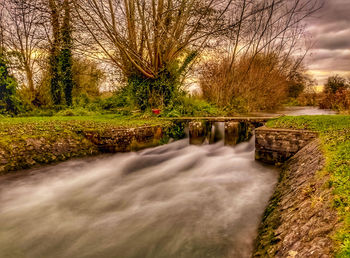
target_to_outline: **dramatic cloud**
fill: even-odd
[[[322,10],[321,10],[312,17],[308,19],[308,34],[311,36],[314,43],[311,54],[306,60],[311,73],[318,79],[320,84],[324,83],[325,79],[329,76],[337,73],[343,75],[350,73],[350,0],[325,0],[325,4]]]

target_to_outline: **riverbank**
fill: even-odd
[[[39,117],[17,118],[6,118],[0,119],[0,174],[21,169],[29,168],[37,165],[63,161],[75,157],[80,157],[94,155],[105,152],[130,151],[160,144],[176,132],[172,132],[172,122],[164,119],[152,118],[138,118],[110,115],[98,116],[62,117]]]
[[[276,191],[266,211],[257,242],[255,256],[294,257],[304,257],[308,256],[317,257],[329,257],[333,256],[340,257],[349,257],[350,253],[350,139],[350,116],[302,116],[298,117],[284,117],[269,121],[266,125],[271,128],[298,129],[305,129],[319,132],[319,142],[313,142],[302,150],[285,165]]]

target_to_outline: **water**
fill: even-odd
[[[248,114],[251,116],[255,116],[259,117],[263,116],[272,117],[276,117],[282,115],[293,116],[314,115],[334,115],[338,114],[338,112],[333,110],[325,109],[320,109],[319,107],[309,106],[292,106],[288,107],[282,107],[284,108],[271,113],[269,112],[261,112]]]
[[[321,109],[317,107],[285,107],[284,110],[283,110],[279,112],[278,113],[290,116],[294,116],[311,115],[333,115],[337,114],[337,112],[332,110],[325,109]]]
[[[32,175],[0,181],[0,257],[24,257],[28,258],[53,257],[119,257],[123,258],[136,257],[156,258],[161,257],[201,257],[250,257],[254,240],[261,217],[277,181],[277,172],[254,161],[254,140],[233,147],[225,147],[222,143],[200,146],[189,146],[188,139],[136,153],[119,154],[84,160],[76,160],[32,171]]]

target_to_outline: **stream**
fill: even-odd
[[[71,257],[169,258],[240,257],[250,257],[253,250],[253,244],[262,215],[277,182],[278,173],[275,169],[261,165],[254,160],[254,139],[232,147],[224,146],[223,142],[209,145],[193,146],[187,139],[135,153],[109,155],[93,158],[74,160],[29,171],[29,175],[0,180],[0,257],[12,258]]]

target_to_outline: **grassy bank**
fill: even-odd
[[[278,119],[272,120],[267,123],[268,127],[295,129],[306,129],[319,131],[323,149],[326,159],[326,164],[323,173],[329,176],[330,179],[326,186],[333,189],[333,207],[337,210],[339,221],[339,226],[336,234],[332,237],[335,241],[337,253],[335,257],[350,257],[350,116],[342,116],[311,116],[289,117],[283,117]]]
[[[22,169],[31,167],[38,164],[46,164],[59,161],[66,160],[72,157],[80,157],[99,153],[99,149],[95,142],[92,142],[88,135],[98,140],[107,135],[113,135],[116,130],[147,126],[160,126],[164,128],[170,128],[171,123],[167,120],[154,117],[146,118],[126,116],[106,115],[100,115],[98,116],[63,117],[58,116],[50,117],[33,117],[11,118],[0,118],[0,173]],[[126,139],[122,138],[125,144]]]

